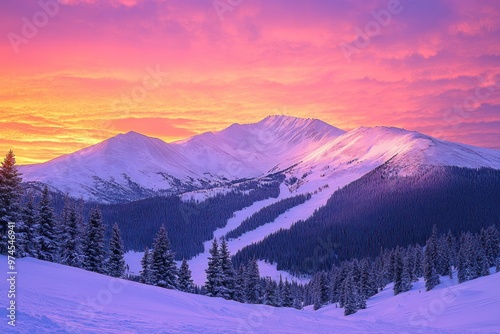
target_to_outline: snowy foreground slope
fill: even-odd
[[[17,303],[19,305],[15,329],[7,325],[6,316],[1,317],[0,333],[207,333],[407,333],[500,333],[500,273],[485,277],[450,288],[444,283],[431,292],[418,292],[421,283],[407,294],[391,297],[389,288],[368,301],[368,308],[348,317],[341,316],[341,309],[329,306],[318,311],[275,308],[259,305],[240,304],[235,302],[177,292],[112,278],[78,269],[28,258],[18,261]],[[0,284],[0,306],[5,312],[7,283],[3,279]],[[0,256],[3,270],[7,259]],[[418,315],[422,312],[427,318]]]

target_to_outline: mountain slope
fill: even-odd
[[[191,333],[296,333],[463,333],[500,332],[500,320],[495,315],[500,298],[499,273],[459,285],[460,295],[451,303],[447,303],[436,317],[460,319],[460,323],[443,321],[430,321],[423,326],[418,322],[412,322],[399,312],[401,306],[419,313],[419,308],[431,306],[434,300],[443,301],[443,290],[440,285],[434,290],[420,294],[414,289],[408,297],[404,294],[391,298],[385,294],[387,290],[369,300],[367,309],[345,318],[332,306],[317,311],[280,308],[258,305],[242,304],[221,299],[183,293],[113,278],[74,268],[28,258],[18,260],[18,286],[20,290],[16,300],[18,307],[16,328],[9,327],[5,319],[0,324],[0,331],[7,333]],[[7,281],[3,279],[0,283],[1,291],[7,291]],[[7,298],[0,298],[0,307],[6,307]],[[481,312],[471,312],[471,304]],[[6,264],[6,258],[0,255],[0,262]]]
[[[24,166],[20,168],[26,182],[35,181],[48,184],[57,190],[68,193],[72,196],[102,202],[118,202],[134,200],[169,193],[177,194],[192,190],[227,185],[233,180],[263,176],[270,171],[287,168],[305,152],[320,147],[345,132],[318,120],[293,118],[281,116],[271,116],[258,123],[242,125],[235,124],[219,132],[210,132],[195,136],[189,139],[168,144],[158,139],[148,137],[132,132],[114,137],[96,145],[42,164]]]
[[[341,316],[341,310],[331,306],[313,312],[309,307],[302,311],[286,308],[276,308],[260,305],[252,305],[184,293],[113,278],[75,268],[28,258],[18,260],[18,271],[17,318],[16,327],[9,327],[5,318],[0,324],[0,331],[4,333],[201,333],[359,333],[490,333],[500,331],[500,319],[495,315],[500,301],[499,274],[484,277],[449,288],[444,283],[429,292],[418,293],[420,281],[410,293],[391,297],[389,288],[368,301],[368,308],[348,317]],[[430,312],[433,320],[423,324],[420,315],[422,309],[433,309],[435,302],[444,304],[438,314]],[[458,292],[452,300],[444,293],[448,290]],[[0,282],[1,291],[7,291],[7,281]],[[0,298],[0,307],[6,307],[7,298]],[[0,256],[1,263],[7,263],[5,256]]]

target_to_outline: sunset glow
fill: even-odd
[[[15,151],[19,164],[42,162],[99,142],[114,135],[132,130],[168,141],[182,139],[202,132],[219,130],[233,123],[251,123],[273,114],[318,118],[346,131],[361,126],[387,125],[418,131],[443,139],[500,150],[500,3],[495,1],[419,0],[322,1],[246,0],[237,1],[187,0],[181,1],[137,0],[24,0],[20,1],[2,1],[0,5],[0,29],[3,37],[0,46],[0,152]]]

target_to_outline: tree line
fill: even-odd
[[[124,248],[120,231],[116,223],[112,229],[112,235],[107,246],[105,245],[104,227],[100,210],[97,208],[93,209],[87,223],[83,223],[82,207],[67,196],[62,213],[59,217],[54,214],[48,188],[44,186],[40,200],[36,203],[31,196],[25,204],[21,206],[22,189],[21,185],[22,179],[17,171],[14,153],[10,150],[1,165],[0,172],[0,196],[1,208],[0,213],[1,231],[5,232],[8,222],[15,222],[15,249],[7,250],[6,234],[2,233],[0,248],[0,253],[18,257],[31,257],[46,261],[58,263],[116,277],[124,277],[126,269],[124,258]]]
[[[321,270],[327,270],[345,260],[377,256],[381,249],[390,249],[415,243],[424,244],[435,224],[439,232],[443,233],[449,230],[455,235],[459,235],[463,231],[477,232],[482,228],[499,223],[500,211],[500,171],[487,168],[473,169],[454,167],[428,167],[410,176],[394,176],[393,167],[388,163],[336,191],[330,198],[325,206],[320,208],[308,219],[296,223],[288,229],[283,229],[269,235],[261,241],[244,248],[235,255],[235,264],[244,263],[253,257],[277,264],[278,270],[285,270],[296,275],[310,275]]]

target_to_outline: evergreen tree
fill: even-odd
[[[120,230],[117,223],[114,223],[112,230],[112,235],[110,240],[109,249],[109,255],[107,263],[108,265],[107,271],[110,276],[114,277],[123,278],[125,274],[125,266],[126,264],[124,258],[124,247],[123,242],[121,236]]]
[[[62,232],[60,240],[60,262],[66,265],[76,267],[82,267],[83,258],[82,249],[82,241],[79,223],[81,220],[78,216],[75,204],[67,202],[62,224]]]
[[[426,288],[427,292],[432,289],[440,283],[439,276],[437,270],[437,259],[438,255],[437,250],[437,231],[436,226],[434,226],[430,237],[427,241],[426,246],[424,260],[424,276]]]
[[[206,295],[212,297],[223,297],[223,290],[222,286],[224,279],[222,271],[221,259],[220,257],[217,239],[214,238],[211,249],[209,250],[210,256],[208,259],[208,267],[206,270],[207,279],[205,285]]]
[[[421,277],[423,277],[424,273],[423,268],[423,264],[424,256],[423,251],[421,246],[417,244],[415,248],[415,263],[414,274],[416,278],[417,279]]]
[[[276,305],[280,307],[283,306],[283,300],[284,284],[282,279],[282,275],[280,273],[280,279],[278,285],[277,291],[278,291],[277,295],[278,305]]]
[[[292,298],[293,300],[292,307],[296,309],[301,310],[303,307],[303,300],[302,296],[303,294],[301,290],[298,285],[294,282],[292,282]]]
[[[234,299],[235,279],[235,274],[234,269],[232,264],[230,252],[228,248],[228,245],[224,237],[222,237],[221,240],[219,256],[220,256],[220,262],[222,274],[222,292],[221,290],[222,296],[226,299]]]
[[[239,301],[237,302],[246,303],[245,284],[246,270],[245,266],[241,265],[240,265],[235,281],[235,287],[234,300]]]
[[[58,257],[57,251],[58,251],[56,230],[55,223],[55,219],[53,214],[52,207],[47,186],[45,186],[42,193],[42,197],[39,203],[38,210],[39,214],[38,217],[39,235],[37,243],[39,247],[38,252],[38,258],[42,260],[54,262],[57,261]]]
[[[343,283],[343,299],[344,314],[345,316],[356,313],[358,309],[358,292],[354,283],[352,274],[349,274],[346,278]]]
[[[162,225],[159,230],[154,241],[153,247],[151,268],[152,280],[152,284],[169,289],[175,289],[177,286],[177,267],[174,258],[174,254],[171,250],[171,245],[164,225]]]
[[[278,288],[277,283],[270,278],[266,278],[264,281],[264,291],[263,304],[273,306],[278,306],[278,297],[277,292]]]
[[[18,242],[20,248],[22,253],[20,256],[24,256],[36,258],[38,257],[38,247],[39,235],[38,237],[39,230],[38,219],[37,215],[38,215],[35,205],[33,201],[33,197],[30,196],[26,204],[23,209],[22,213],[24,225],[24,239]]]
[[[282,305],[284,307],[293,307],[293,297],[291,288],[291,284],[289,283],[287,279],[286,278],[284,285],[284,287],[282,297],[283,300]]]
[[[104,237],[104,227],[100,210],[96,208],[91,213],[89,220],[87,224],[85,236],[83,242],[83,268],[86,270],[101,273],[105,273],[105,267],[104,262],[105,258]]]
[[[14,222],[17,226],[21,220],[21,214],[19,202],[22,192],[21,184],[22,180],[16,166],[15,156],[12,150],[10,150],[2,163],[0,169],[0,254],[7,254],[8,246],[8,222]]]
[[[500,241],[500,233],[494,225],[487,227],[487,229],[481,229],[481,243],[488,261],[488,266],[491,267],[495,266],[496,260],[500,255],[500,247],[499,249]]]
[[[401,292],[405,292],[411,290],[412,286],[413,278],[414,267],[412,257],[412,253],[411,248],[410,246],[407,250],[405,257],[403,259],[403,267],[401,281]]]
[[[184,292],[193,293],[194,291],[194,286],[193,281],[191,277],[191,271],[189,268],[187,261],[183,259],[179,272],[179,290]]]
[[[148,247],[146,247],[144,253],[142,260],[141,258],[141,263],[142,269],[140,273],[140,282],[146,284],[153,284],[153,278],[151,270],[152,262],[152,253],[150,252]]]
[[[314,309],[316,310],[323,306],[324,305],[328,304],[329,298],[328,281],[327,274],[324,272],[320,272],[315,276],[314,293],[313,291],[314,297]]]
[[[248,262],[245,280],[245,287],[246,299],[248,303],[256,304],[260,303],[261,296],[260,285],[260,275],[257,261],[255,258]]]
[[[460,248],[458,258],[458,279],[459,283],[467,281],[474,278],[473,262],[472,259],[473,247],[471,239],[472,237],[468,231],[467,233],[462,233],[460,239]]]
[[[394,284],[393,288],[394,292],[394,295],[398,295],[399,293],[403,292],[402,282],[403,276],[404,263],[402,258],[401,251],[397,248],[395,253],[394,274]]]

